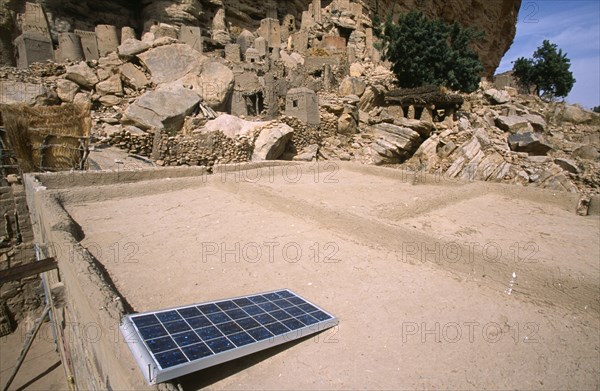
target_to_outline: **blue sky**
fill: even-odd
[[[589,108],[600,105],[600,0],[522,0],[515,40],[509,51],[505,55],[496,73],[500,73],[512,69],[512,62],[520,57],[532,57],[535,50],[545,38],[558,45],[571,61],[571,69],[576,79],[575,85],[566,100],[570,103],[579,103],[583,106]]]

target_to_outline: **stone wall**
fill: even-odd
[[[23,186],[15,185],[0,187],[0,208],[2,212],[0,226],[0,270],[5,270],[14,267],[31,263],[35,261],[32,226],[29,217]],[[41,304],[40,276],[35,275],[21,280],[6,282],[0,286],[0,301],[4,301],[7,305],[13,326],[30,316]]]

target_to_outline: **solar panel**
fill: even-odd
[[[150,384],[159,383],[256,352],[318,332],[337,325],[338,321],[334,316],[289,290],[285,289],[270,292],[143,313],[125,315],[120,326],[121,331],[142,372]]]

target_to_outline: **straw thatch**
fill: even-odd
[[[433,105],[437,108],[452,107],[460,107],[464,101],[463,97],[457,94],[449,94],[442,91],[439,87],[433,86],[423,86],[423,87],[399,89],[388,92],[385,96],[386,103],[394,103],[403,106],[408,106],[412,105],[419,106],[424,106]]]
[[[8,146],[15,154],[22,172],[45,171],[56,171],[74,169],[83,169],[87,155],[91,126],[90,107],[71,104],[66,104],[61,106],[46,106],[32,107],[25,105],[4,105],[0,107],[6,131]]]

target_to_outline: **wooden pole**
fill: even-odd
[[[2,390],[4,391],[8,391],[9,387],[16,376],[30,348],[35,337],[40,329],[43,322],[48,315],[51,307],[47,305],[44,310],[41,316],[37,319],[33,329],[28,332],[26,338],[25,343],[20,352],[16,365],[13,370],[7,382]]]

